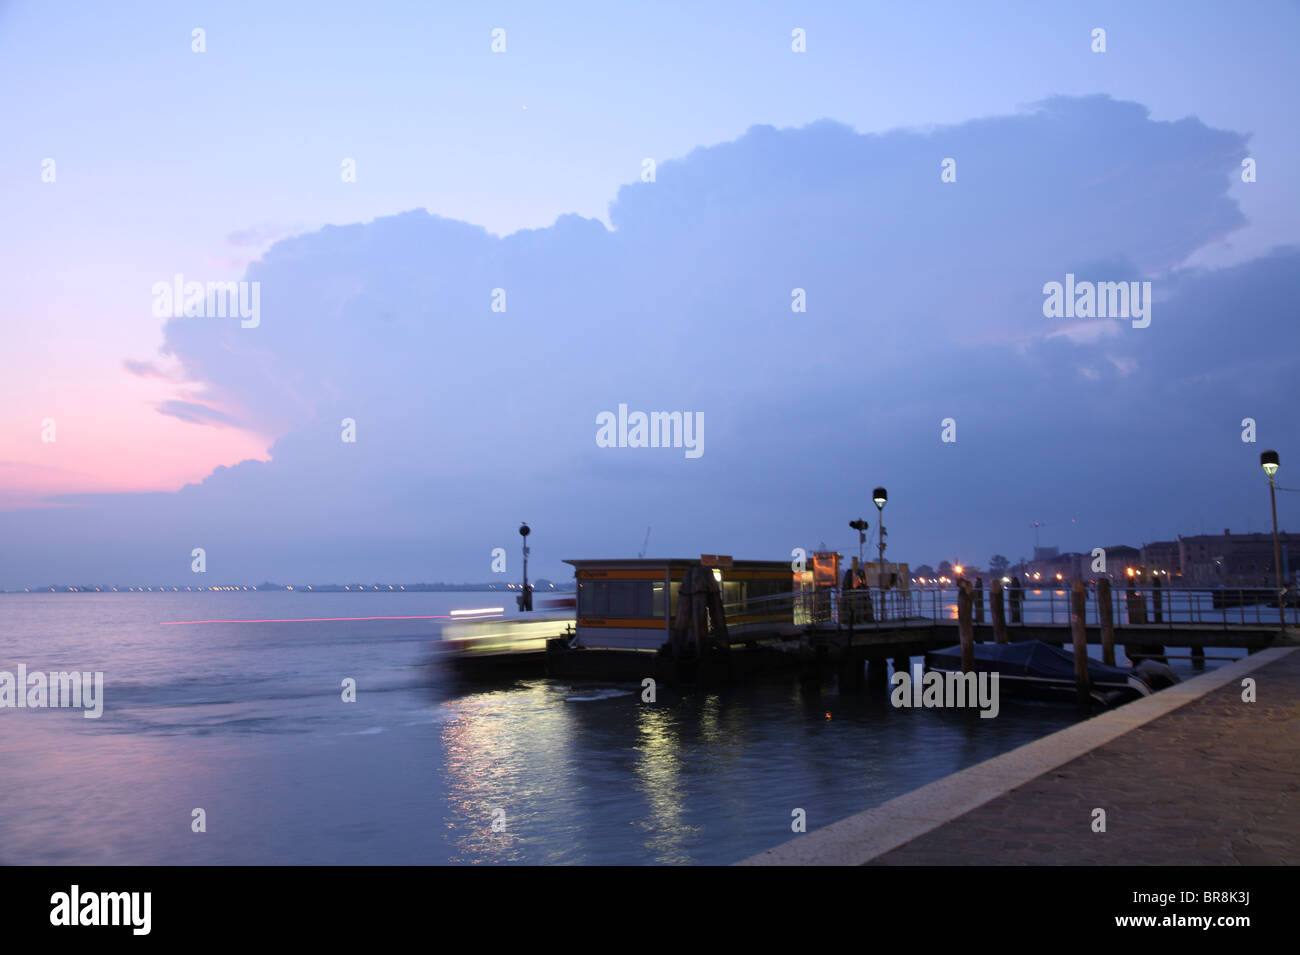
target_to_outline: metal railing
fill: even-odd
[[[731,642],[743,642],[745,633],[800,626],[833,627],[840,629],[891,629],[958,620],[957,588],[882,589],[875,587],[844,591],[828,589],[793,592],[724,604]],[[1174,627],[1184,624],[1279,627],[1276,589],[1270,588],[1192,588],[1116,586],[1112,590],[1112,623],[1117,627]],[[1014,600],[1010,589],[1002,593],[1008,631],[1024,626],[1069,626],[1071,613],[1071,590],[1064,587],[1025,587]],[[972,622],[977,626],[993,625],[991,593],[986,589],[973,593]],[[1100,609],[1095,588],[1087,589],[1086,623],[1100,626]],[[1289,602],[1285,609],[1287,625],[1300,625],[1300,606]]]

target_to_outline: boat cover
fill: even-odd
[[[974,644],[974,671],[979,672],[997,672],[1008,675],[1070,680],[1074,680],[1074,654],[1070,651],[1039,640],[1032,640],[1005,644],[981,643]],[[1088,664],[1089,679],[1093,684],[1124,683],[1134,674],[1131,669],[1109,666],[1089,657]],[[927,653],[926,664],[928,668],[961,671],[961,646],[956,645]]]

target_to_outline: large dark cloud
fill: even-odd
[[[891,540],[897,556],[915,560],[1025,553],[1036,518],[1061,545],[1078,548],[1231,525],[1262,527],[1256,447],[1240,442],[1240,419],[1256,417],[1262,441],[1284,444],[1299,352],[1290,308],[1300,287],[1296,249],[1219,273],[1171,271],[1192,252],[1245,223],[1227,193],[1246,141],[1193,120],[1153,123],[1142,107],[1098,97],[1052,100],[1026,112],[932,131],[863,135],[829,121],[790,131],[756,127],[738,140],[659,165],[656,182],[624,186],[609,210],[614,229],[575,216],[503,238],[420,211],[279,241],[246,275],[261,284],[261,325],[244,330],[235,319],[172,319],[164,343],[212,409],[279,437],[269,463],[244,462],[176,494],[109,498],[60,509],[0,515],[0,531],[21,544],[0,563],[0,583],[55,578],[184,580],[192,546],[206,546],[210,571],[232,579],[483,579],[491,546],[514,546],[514,521],[535,522],[535,555],[548,573],[567,555],[635,554],[652,523],[651,551],[779,556],[821,540],[850,549],[849,519],[867,511],[873,483],[890,485]],[[1150,279],[1156,298],[1150,328],[1043,318],[1043,284],[1070,273],[1097,281]],[[595,415],[618,407],[704,412],[704,457],[689,461],[680,450],[598,449]],[[939,442],[943,417],[958,420],[957,444]],[[791,313],[791,289],[806,289],[808,313]],[[940,160],[957,160],[957,183],[940,182]],[[342,419],[356,419],[357,443],[341,442]],[[505,289],[507,311],[491,311],[494,288]]]

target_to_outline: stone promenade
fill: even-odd
[[[1062,731],[749,859],[744,864],[980,865],[1267,865],[1300,863],[1300,650],[1291,647],[1266,650]],[[1242,702],[1243,678],[1255,680],[1256,703]],[[1105,832],[1093,832],[1094,809],[1105,810]]]

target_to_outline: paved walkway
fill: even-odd
[[[751,864],[993,865],[1251,865],[1300,863],[1300,651],[1289,648],[1264,651],[1070,728],[745,861]],[[1255,679],[1257,703],[1242,702],[1242,678]],[[1093,832],[1091,824],[1095,807],[1106,811],[1106,832]]]

